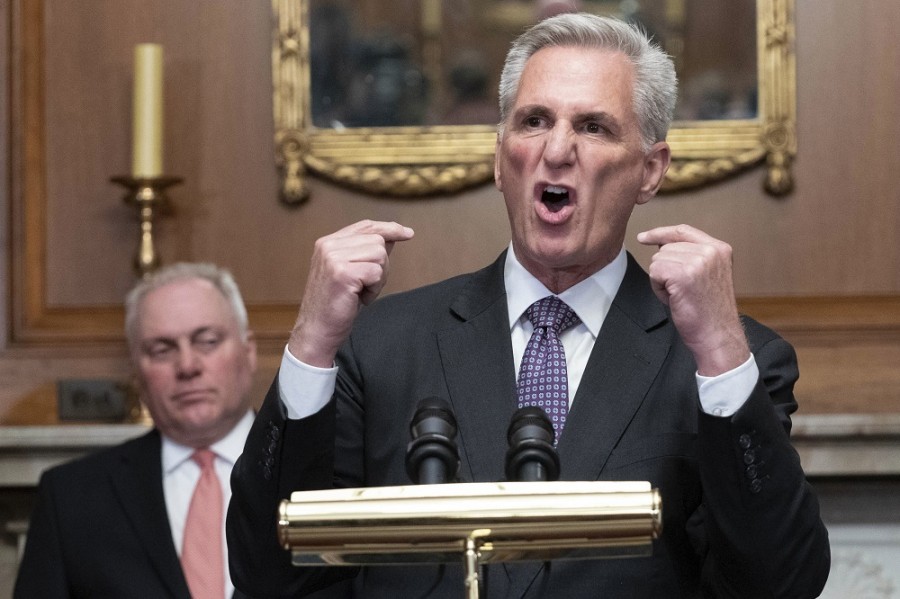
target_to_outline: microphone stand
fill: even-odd
[[[468,536],[465,541],[464,558],[466,599],[479,599],[480,575],[480,549],[473,536]]]

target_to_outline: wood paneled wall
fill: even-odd
[[[186,180],[170,192],[176,214],[159,221],[159,247],[164,260],[209,260],[232,268],[250,307],[252,325],[262,333],[264,354],[256,388],[260,395],[272,376],[305,279],[313,240],[360,218],[393,219],[415,228],[417,237],[394,252],[389,293],[483,266],[507,245],[509,233],[501,195],[490,185],[452,196],[405,200],[365,196],[313,179],[311,201],[293,210],[279,203],[273,150],[269,3],[229,0],[215,3],[133,0],[70,3],[41,0],[0,0],[0,40],[6,57],[0,77],[0,155],[8,166],[0,175],[1,239],[5,345],[0,354],[0,423],[54,419],[54,380],[73,377],[127,377],[129,367],[121,340],[121,299],[134,280],[131,263],[137,241],[137,218],[109,177],[129,172],[132,50],[135,43],[155,41],[165,45],[165,171]],[[898,192],[900,97],[900,4],[861,0],[849,8],[839,0],[796,0],[799,153],[794,168],[796,192],[779,200],[762,192],[762,170],[752,170],[709,188],[661,197],[635,211],[630,233],[660,224],[688,222],[734,244],[736,283],[744,310],[780,330],[799,350],[802,374],[798,394],[803,412],[900,412],[900,222]],[[629,248],[646,264],[650,251],[629,242]]]

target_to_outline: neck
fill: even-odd
[[[517,255],[523,267],[549,290],[557,295],[587,279],[607,266],[615,259],[620,250],[616,250],[613,254],[583,265],[575,265],[564,267],[549,267],[541,264],[528,262]]]

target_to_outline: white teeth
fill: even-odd
[[[545,192],[549,193],[560,194],[564,194],[568,192],[565,188],[551,185],[545,188]]]

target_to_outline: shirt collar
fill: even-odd
[[[254,413],[249,410],[226,436],[214,443],[210,447],[217,457],[226,461],[232,467],[242,452],[248,434],[254,419]],[[195,449],[191,447],[179,444],[162,433],[162,464],[164,475],[169,474],[192,456]]]
[[[627,267],[626,253],[624,247],[609,264],[582,281],[557,296],[571,307],[585,325],[594,338],[598,336],[600,329],[615,296],[624,278]],[[553,294],[520,263],[510,243],[507,254],[504,271],[504,278],[507,295],[509,322],[511,330],[522,317],[528,307],[536,301]]]

